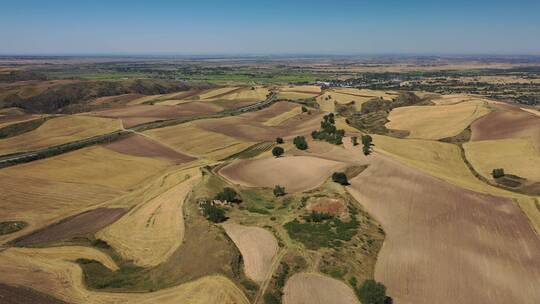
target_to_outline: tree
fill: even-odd
[[[222,201],[235,202],[241,202],[241,199],[237,192],[232,188],[228,187],[225,187],[222,192],[218,193],[215,197],[215,199]]]
[[[301,109],[303,113],[308,112],[308,111],[307,107],[303,106],[302,107]]]
[[[374,144],[372,142],[373,140],[371,136],[369,135],[363,135],[361,139],[362,141],[363,147],[363,151],[364,155],[368,155],[371,154],[372,150],[372,146],[374,146]]]
[[[343,172],[334,172],[332,176],[332,179],[333,181],[342,185],[349,185],[349,183],[346,174]]]
[[[272,153],[275,157],[279,157],[284,153],[284,149],[281,147],[277,146],[272,149]]]
[[[283,138],[279,137],[276,138],[276,143],[279,144],[283,144],[284,142]]]
[[[297,149],[298,148],[300,150],[306,150],[308,147],[307,143],[304,136],[298,136],[294,138],[293,142]]]
[[[283,186],[277,185],[276,185],[273,190],[273,193],[276,197],[283,196],[286,194],[285,189]]]
[[[207,203],[202,206],[203,214],[207,219],[215,223],[220,223],[226,220],[227,219],[226,215],[225,210],[217,206]]]
[[[356,136],[352,136],[354,137],[351,137],[351,141],[353,145],[353,146],[357,146],[358,144],[358,138]]]
[[[362,285],[357,291],[362,304],[385,304],[387,300],[386,291],[386,287],[382,284],[371,279],[365,281]]]
[[[499,178],[504,176],[505,175],[504,170],[503,168],[497,168],[492,170],[492,174],[493,178]]]

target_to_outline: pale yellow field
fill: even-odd
[[[207,131],[197,127],[191,123],[187,123],[179,125],[147,131],[145,133],[172,148],[189,156],[200,157],[216,160],[222,159],[230,155],[240,151],[254,144],[253,142],[247,142],[215,132]]]
[[[287,91],[283,92],[279,92],[278,95],[278,99],[295,100],[305,99],[312,98],[318,95],[319,94],[313,93],[296,92],[290,91]]]
[[[534,109],[524,108],[520,108],[524,111],[531,113],[535,115],[540,116],[540,111]]]
[[[491,179],[491,173],[494,168],[503,168],[506,174],[512,174],[534,181],[540,182],[540,153],[529,140],[520,138],[510,139],[492,140],[469,142],[464,145],[467,158],[478,172],[488,179]]]
[[[256,87],[253,91],[250,86],[243,89],[238,91],[236,91],[221,97],[221,99],[230,100],[243,100],[258,101],[265,100],[267,95],[270,92],[268,88],[262,87]]]
[[[145,96],[135,99],[127,103],[130,105],[135,105],[142,104],[149,101],[156,100],[166,100],[175,99],[177,96],[186,94],[186,91],[182,91],[180,92],[176,92],[165,94],[161,94]],[[160,101],[159,105],[163,104]]]
[[[199,167],[183,171],[184,177],[178,184],[168,189],[162,189],[163,193],[149,200],[138,205],[116,222],[97,233],[97,237],[106,241],[112,246],[126,259],[133,260],[135,264],[145,267],[155,266],[166,260],[181,245],[184,235],[183,206],[185,200],[194,183],[201,177]]]
[[[385,126],[390,129],[410,131],[409,138],[426,139],[440,139],[457,135],[470,125],[474,120],[487,114],[490,110],[482,102],[473,101],[450,105],[400,107],[391,111],[388,117],[389,121]]]
[[[279,88],[280,93],[281,92],[302,92],[314,94],[320,94],[322,89],[318,86],[312,85],[300,85],[298,86],[284,86]]]
[[[271,268],[274,257],[277,253],[279,247],[276,239],[272,233],[260,227],[254,227],[244,226],[227,222],[222,225],[226,232],[241,252],[243,259],[245,268],[245,272],[248,277],[256,282],[262,282],[267,276]]]
[[[270,126],[277,126],[281,124],[289,119],[301,114],[302,112],[302,106],[298,106],[290,110],[279,114],[275,116],[270,118],[264,122],[263,121],[263,125]]]
[[[51,119],[46,122],[35,130],[10,138],[0,140],[0,154],[8,154],[12,153],[36,150],[50,146],[57,145],[77,140],[88,138],[99,135],[109,133],[122,128],[121,121],[114,119],[82,116],[77,114],[76,116],[68,116]]]
[[[352,289],[347,284],[342,281],[316,273],[297,273],[289,278],[284,288],[283,303],[286,304],[325,304],[329,303],[338,304],[355,304],[359,303]]]
[[[59,259],[25,252],[15,248],[10,248],[0,252],[0,270],[2,274],[2,283],[25,286],[51,295],[70,303],[81,304],[91,303],[100,304],[114,304],[127,303],[148,304],[153,303],[174,304],[178,303],[193,304],[223,303],[228,304],[245,304],[249,303],[243,292],[228,279],[218,275],[204,277],[178,286],[149,293],[118,293],[90,291],[84,286],[82,269],[72,262]]]
[[[199,100],[204,100],[211,99],[219,95],[228,93],[237,89],[239,88],[237,87],[222,87],[224,88],[213,89],[209,91],[203,93],[199,95],[198,94]]]

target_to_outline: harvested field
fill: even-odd
[[[295,92],[313,94],[320,94],[321,90],[320,86],[310,85],[300,85],[298,86],[287,86],[281,87],[280,86],[279,91],[284,92]]]
[[[121,129],[120,121],[112,119],[82,116],[65,116],[48,120],[35,130],[13,137],[0,140],[0,154],[8,154],[12,153],[36,150],[50,146],[57,145],[77,140],[88,138],[95,136],[112,132]]]
[[[43,244],[52,243],[64,240],[68,240],[74,237],[87,235],[88,234],[93,234],[103,228],[120,218],[125,212],[125,210],[120,208],[97,208],[64,219],[57,223],[48,226],[35,232],[18,239],[14,242],[16,246],[29,246]]]
[[[265,100],[267,95],[270,93],[269,89],[264,87],[255,87],[255,89],[251,89],[251,87],[247,87],[240,90],[235,90],[226,94],[226,95],[220,97],[220,99],[231,100],[240,100],[251,101],[253,102],[258,101]]]
[[[139,100],[145,97],[140,97],[143,95],[137,94],[124,94],[120,95],[102,97],[98,98],[89,103],[90,105],[103,106],[109,107],[113,106],[117,106],[121,105],[130,104],[136,100]]]
[[[93,147],[75,151],[46,159],[7,168],[0,170],[0,201],[4,202],[0,216],[0,221],[21,220],[29,223],[29,227],[19,232],[0,237],[0,241],[5,241],[21,236],[21,233],[34,230],[61,220],[66,217],[94,208],[108,200],[125,194],[127,190],[136,188],[141,182],[169,166],[169,162],[121,154],[101,147]]]
[[[337,88],[328,90],[323,94],[317,97],[317,102],[320,106],[322,111],[329,112],[335,112],[335,103],[340,104],[345,104],[354,103],[355,109],[359,111],[363,103],[371,99],[376,98],[380,98],[391,101],[393,97],[394,98],[398,96],[398,94],[393,92],[388,92],[365,89],[343,88]]]
[[[162,144],[161,143],[146,136],[138,134],[134,134],[127,137],[104,146],[105,147],[119,153],[142,157],[159,158],[167,160],[177,164],[185,163],[194,160],[194,158],[180,153]]]
[[[359,302],[356,297],[353,290],[344,282],[316,273],[298,273],[289,278],[284,288],[283,303],[286,304],[326,304],[330,303],[337,304],[358,304]]]
[[[260,111],[248,113],[232,117],[226,117],[218,119],[212,119],[200,120],[193,122],[193,125],[205,130],[224,134],[228,136],[246,141],[274,141],[276,137],[283,137],[301,135],[308,135],[314,130],[319,128],[322,114],[315,112],[310,115],[306,114],[301,114],[291,117],[275,126],[269,126],[262,124],[266,121],[270,120],[275,117],[292,110],[299,105],[288,102],[277,102],[271,106]]]
[[[64,304],[67,303],[40,292],[28,288],[16,286],[12,286],[0,283],[0,302],[4,304],[37,304],[35,303],[44,304]]]
[[[245,268],[245,272],[248,277],[256,282],[262,282],[266,277],[271,269],[273,260],[278,250],[278,244],[276,239],[272,233],[262,228],[256,227],[244,226],[230,223],[226,223],[222,225],[228,235],[233,241],[240,251],[243,258]]]
[[[239,87],[224,87],[222,88],[212,89],[203,93],[198,95],[198,99],[203,100],[218,98],[222,97],[234,92],[238,92]]]
[[[0,252],[0,270],[3,274],[2,279],[3,283],[13,285],[25,286],[56,297],[67,302],[81,304],[87,303],[104,304],[134,303],[141,304],[159,303],[168,304],[178,303],[197,304],[215,303],[234,304],[245,304],[249,303],[241,291],[229,280],[222,276],[207,276],[178,286],[149,293],[121,293],[97,292],[86,289],[82,280],[83,276],[81,268],[77,264],[63,260],[57,260],[34,255],[29,255],[16,249],[11,248]]]
[[[497,110],[479,119],[471,125],[472,134],[471,141],[503,139],[529,137],[536,146],[539,151],[540,149],[540,117],[524,111],[516,107],[505,105],[499,105]]]
[[[538,110],[533,109],[529,108],[521,108],[521,110],[528,112],[540,117],[540,111]]]
[[[399,130],[405,130],[410,132],[408,138],[431,139],[440,139],[454,136],[460,133],[474,121],[480,117],[489,113],[489,110],[480,102],[465,102],[454,105],[422,106],[413,106],[396,108],[391,111],[388,117],[389,121],[385,126],[390,129]]]
[[[156,197],[137,206],[131,210],[119,220],[97,233],[98,238],[103,239],[126,259],[133,260],[135,264],[142,266],[156,266],[172,255],[182,242],[184,234],[183,209],[184,200],[194,184],[201,175],[198,167],[184,172],[184,180]]]
[[[276,126],[281,124],[287,120],[292,118],[302,113],[302,106],[298,106],[286,112],[284,112],[273,117],[265,121],[263,124],[267,126]]]
[[[382,225],[387,235],[376,265],[375,278],[384,283],[396,303],[432,303],[434,298],[440,303],[535,303],[540,301],[540,290],[535,283],[540,281],[540,240],[529,225],[521,210],[509,199],[480,194],[457,187],[410,168],[386,157],[375,154],[370,156],[370,166],[352,182],[348,190]]]
[[[498,168],[503,168],[506,174],[512,174],[533,181],[540,182],[540,153],[530,141],[526,139],[517,138],[515,139],[509,139],[493,140],[469,142],[463,145],[466,156],[469,161],[480,174],[489,179],[492,179],[491,174],[493,169]]]
[[[283,91],[285,92],[280,92],[276,95],[278,99],[289,100],[299,100],[312,98],[317,96],[319,94],[317,93],[302,92],[290,91]]]
[[[222,159],[228,156],[241,151],[254,144],[254,142],[244,141],[219,133],[205,130],[196,126],[194,122],[179,125],[157,129],[147,131],[144,133],[171,148],[173,148],[177,151],[184,154],[195,157],[202,157],[217,160]]]
[[[135,105],[98,111],[88,113],[95,116],[121,119],[125,128],[129,128],[135,125],[153,121],[178,118],[195,116],[200,115],[216,113],[221,111],[225,108],[209,103],[196,101],[173,106],[159,105]]]
[[[273,187],[276,185],[280,185],[284,186],[287,192],[293,192],[304,191],[316,187],[322,183],[335,171],[343,169],[345,165],[339,162],[307,156],[289,156],[291,157],[269,158],[235,161],[218,172],[232,182],[238,184],[250,187]]]

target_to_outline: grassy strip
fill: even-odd
[[[34,130],[41,126],[45,122],[54,117],[45,117],[22,122],[12,124],[7,126],[0,129],[0,139],[3,139],[12,137],[26,133]]]

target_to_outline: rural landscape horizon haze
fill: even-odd
[[[428,1],[171,1],[120,0],[116,1],[4,1],[0,6],[0,265],[0,304],[434,304],[540,304],[540,1]]]

